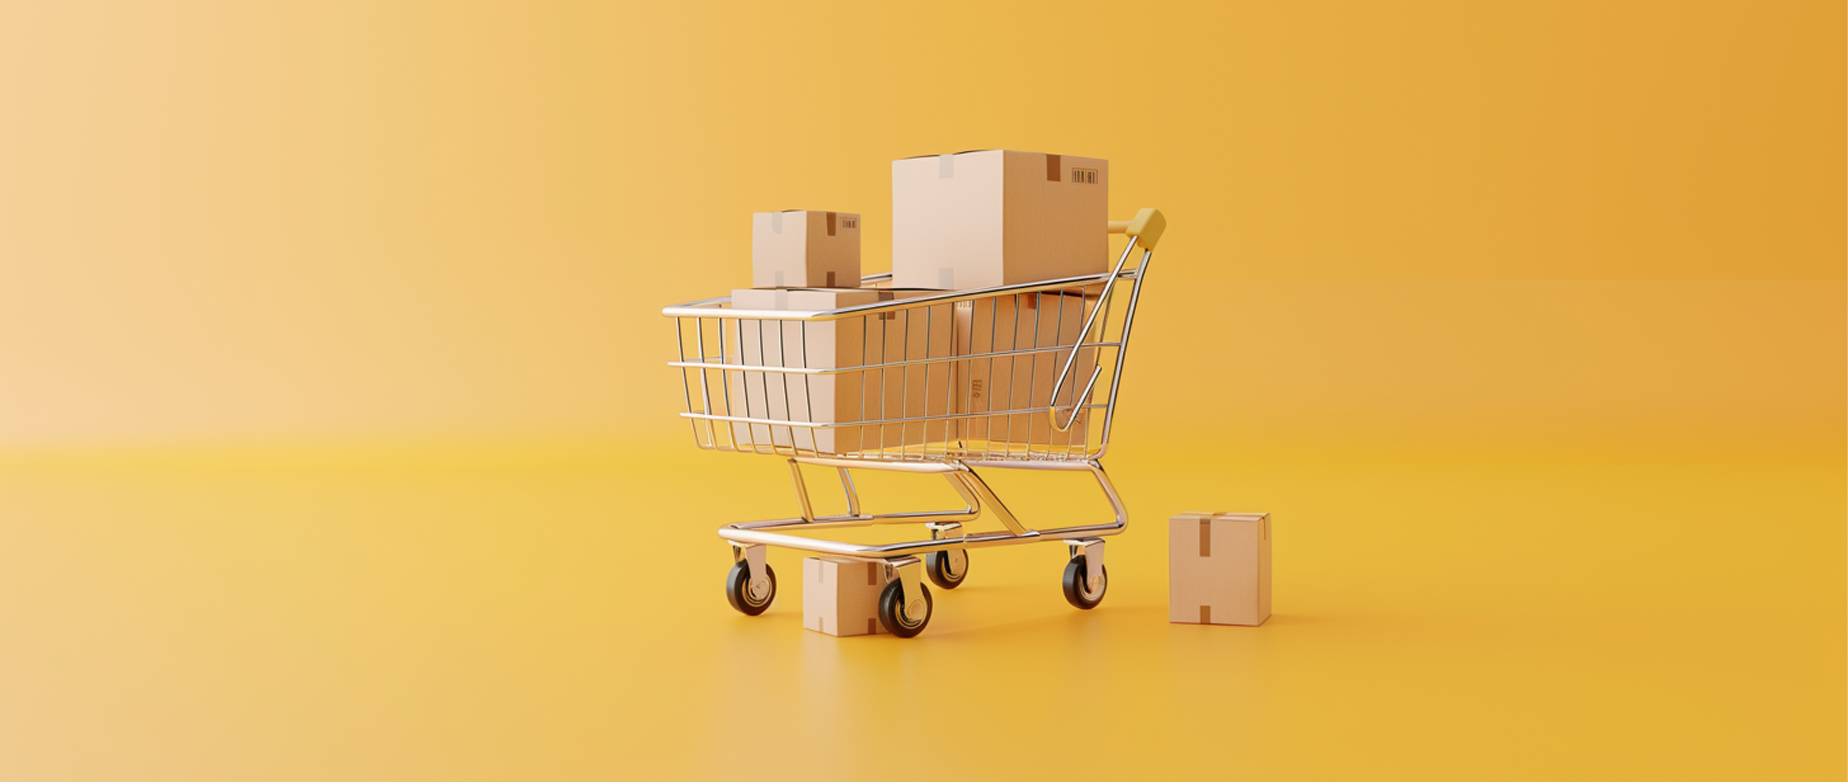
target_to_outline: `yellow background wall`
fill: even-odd
[[[864,211],[866,270],[889,268],[889,159],[990,146],[1101,156],[1113,161],[1113,212],[1158,205],[1175,225],[1150,297],[1125,407],[1139,438],[1226,436],[1264,454],[1606,459],[1840,459],[1845,439],[1842,8],[1834,4],[1292,4],[1279,7],[965,4],[920,9],[867,5],[173,4],[11,3],[3,13],[0,289],[0,445],[426,436],[679,437],[668,325],[657,308],[748,284],[748,212],[801,207]]]

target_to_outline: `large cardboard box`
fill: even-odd
[[[1184,512],[1171,518],[1170,539],[1170,622],[1254,626],[1262,624],[1271,614],[1271,523],[1269,514]]]
[[[767,372],[730,372],[727,383],[731,407],[754,419],[836,424],[948,415],[955,386],[953,364],[948,361],[822,374]],[[814,322],[741,319],[727,324],[727,359],[737,345],[737,362],[744,366],[838,369],[953,355],[954,318],[949,305],[934,305],[904,311]],[[751,424],[749,442],[833,454],[916,446],[947,440],[954,428],[947,417],[932,421],[860,426],[805,427]],[[829,310],[919,296],[933,291],[856,289],[734,290],[731,308],[747,310]]]
[[[1109,269],[1107,227],[1108,162],[1100,159],[1002,150],[985,150],[898,160],[893,162],[893,285],[897,287],[969,289],[1101,273]]]
[[[878,601],[892,575],[887,567],[879,563],[833,558],[805,558],[803,581],[803,624],[806,629],[840,637],[875,634],[886,632],[877,617]]]
[[[962,429],[963,439],[1022,444],[1082,447],[1088,436],[1089,411],[1078,411],[1076,420],[1066,432],[1056,431],[1045,409],[1071,350],[1057,350],[1023,355],[978,357],[958,362],[957,412],[966,415]],[[1076,293],[1049,292],[977,300],[957,309],[956,349],[959,355],[968,356],[1042,348],[1069,347],[1081,344],[1086,316],[1099,300]],[[1071,405],[1079,398],[1097,362],[1095,348],[1081,348],[1067,383],[1060,391],[1059,404]]]
[[[801,210],[753,214],[753,287],[857,287],[861,281],[859,214]]]

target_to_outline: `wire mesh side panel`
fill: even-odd
[[[1019,459],[1084,459],[1100,453],[1114,382],[1129,284],[1117,284],[1106,298],[1103,282],[1063,290],[986,296],[954,303],[904,307],[903,297],[929,295],[935,291],[881,291],[893,305],[865,314],[826,320],[682,317],[677,320],[686,407],[697,443],[703,448],[752,453],[876,460]],[[1071,425],[1061,431],[1047,406],[1058,406],[1057,421]]]
[[[953,306],[944,304],[883,311],[832,320],[786,320],[710,317],[677,317],[682,365],[683,380],[686,409],[700,448],[781,455],[920,460],[945,457],[954,432]]]
[[[1104,403],[1096,401],[1113,376],[1117,341],[1104,339],[1113,325],[1111,309],[1119,305],[1102,297],[1103,283],[1065,290],[997,296],[968,302],[959,314],[957,352],[962,397],[959,412],[962,455],[967,458],[1002,459],[1083,459],[1099,453]],[[1069,429],[1058,429],[1047,407],[1059,406],[1058,423],[1070,422]],[[1071,368],[1054,401],[1054,390],[1069,361]],[[1095,385],[1091,384],[1094,369],[1102,372]]]

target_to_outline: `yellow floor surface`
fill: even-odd
[[[465,451],[265,451],[8,458],[0,466],[0,777],[13,780],[796,779],[1841,779],[1844,774],[1844,472],[1841,465],[1224,465],[1179,472],[1126,457],[1110,463],[1135,520],[1109,547],[1110,593],[1097,611],[1078,612],[1059,596],[1060,545],[975,552],[967,585],[938,592],[932,625],[917,639],[829,637],[802,629],[798,555],[771,554],[784,588],[764,617],[736,615],[721,596],[729,551],[711,532],[719,522],[790,514],[786,472],[777,460],[698,453],[682,442],[649,459],[591,447]],[[1275,515],[1275,616],[1260,629],[1166,623],[1166,516],[1185,509],[1272,511]],[[1030,523],[1097,515],[1104,506],[1075,476],[996,476]],[[869,476],[861,486],[871,509],[925,509],[953,499],[934,479]]]

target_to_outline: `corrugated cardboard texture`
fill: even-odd
[[[819,375],[788,373],[728,373],[727,398],[735,411],[752,418],[821,423],[841,423],[948,415],[955,379],[951,362]],[[829,368],[863,367],[900,359],[949,356],[953,347],[953,317],[948,304],[877,315],[809,323],[743,319],[727,324],[726,351],[746,366]],[[801,427],[754,424],[749,427],[750,442],[833,454],[921,445],[946,439],[953,427],[945,420],[931,422],[858,427]],[[733,290],[733,309],[827,310],[919,296],[930,291],[855,289],[743,290]]]
[[[1060,351],[1027,356],[978,358],[958,363],[957,412],[962,413],[988,413],[993,411],[1030,410],[1034,412],[997,415],[966,419],[962,431],[966,439],[1082,447],[1088,436],[1088,413],[1082,412],[1069,431],[1057,432],[1044,411],[1069,352]],[[959,356],[1079,344],[1087,311],[1098,300],[1074,294],[1032,294],[977,301],[957,311],[956,348]],[[1077,400],[1096,363],[1095,349],[1081,349],[1068,384],[1059,392],[1062,405]]]
[[[1262,624],[1271,614],[1271,527],[1269,514],[1210,513],[1190,512],[1173,516],[1170,528],[1170,622],[1254,626]]]
[[[753,214],[752,260],[753,264],[752,286],[760,288],[777,287],[818,287],[855,286],[861,281],[859,215],[851,213],[791,210],[782,212]]]
[[[832,558],[805,558],[804,563],[803,592],[804,628],[841,637],[885,632],[877,619],[877,605],[880,594],[889,580],[884,566],[874,563]]]
[[[949,155],[905,159],[893,162],[893,285],[901,287],[967,289],[1100,273],[1108,270],[1108,162],[1100,159],[1000,150],[987,150]],[[1088,170],[1096,175],[1072,176],[1073,168]]]

